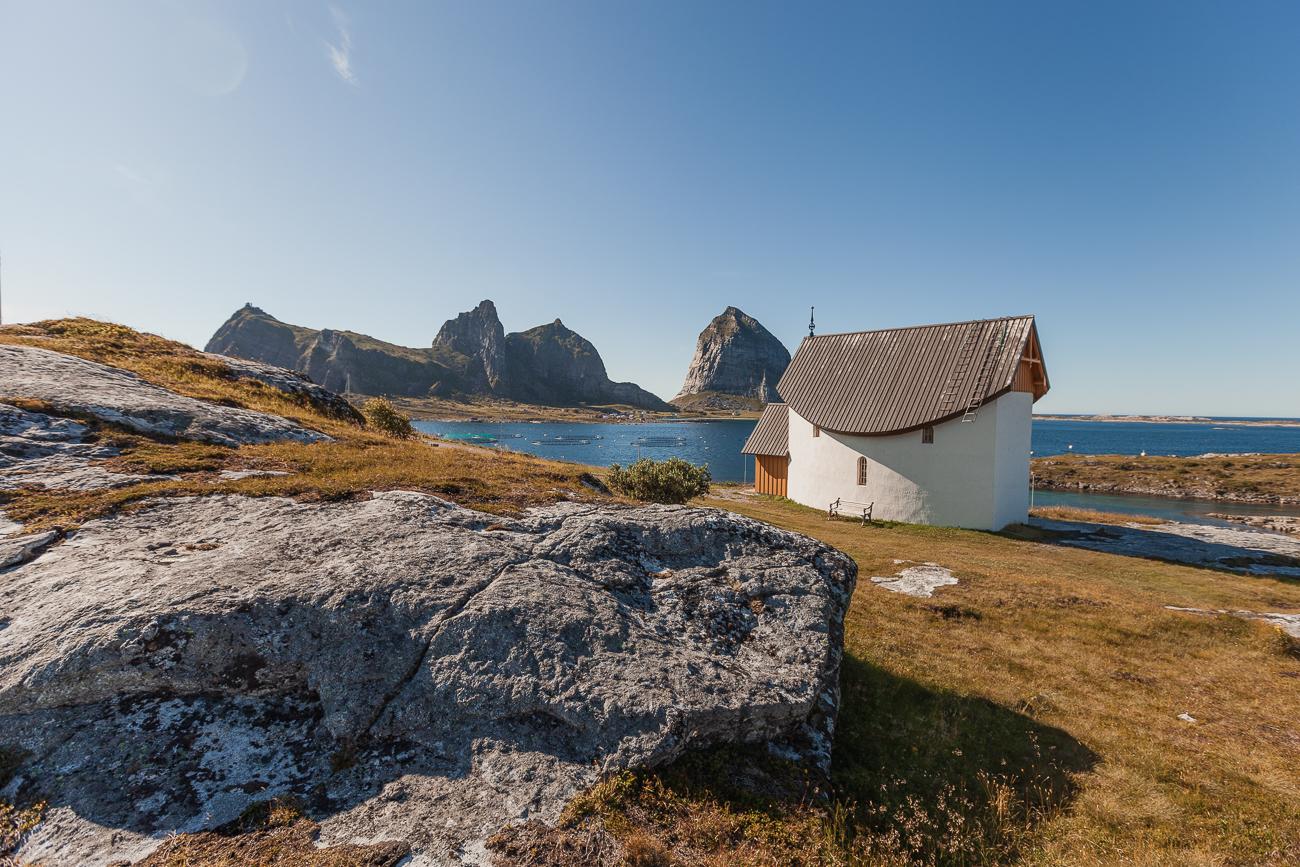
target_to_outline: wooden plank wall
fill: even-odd
[[[1019,363],[1013,384],[1013,391],[1026,392],[1034,394],[1036,390],[1036,384],[1033,365],[1028,359],[1022,359]]]
[[[788,456],[766,456],[760,455],[755,457],[755,492],[780,496],[787,496]]]

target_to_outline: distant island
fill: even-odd
[[[1086,421],[1109,422],[1221,424],[1239,426],[1296,427],[1300,427],[1300,419],[1290,418],[1267,419],[1263,418],[1240,418],[1197,416],[1112,414],[1111,414],[1034,414],[1034,420]]]

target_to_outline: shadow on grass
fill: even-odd
[[[1100,758],[1064,731],[990,701],[926,687],[846,653],[841,670],[842,697],[834,748],[832,774],[837,798],[855,803],[854,818],[857,832],[889,839],[923,860],[966,860],[965,856],[1011,856],[1036,823],[1066,809],[1077,793],[1077,775],[1092,770]]]
[[[929,688],[846,653],[841,670],[842,700],[834,746],[831,799],[817,797],[815,777],[770,756],[763,748],[722,747],[694,753],[665,768],[642,774],[613,800],[612,812],[670,842],[753,863],[972,864],[1012,860],[1041,823],[1067,809],[1078,792],[1077,776],[1094,768],[1100,758],[1064,731],[987,700]]]

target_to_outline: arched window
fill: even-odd
[[[864,486],[868,484],[868,471],[869,463],[867,457],[859,457],[857,463],[857,485]]]

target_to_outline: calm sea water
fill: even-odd
[[[630,463],[641,457],[662,458],[677,456],[697,464],[708,464],[715,481],[752,481],[752,460],[741,457],[739,450],[754,426],[754,420],[713,420],[709,421],[667,421],[643,424],[479,422],[416,421],[416,427],[427,433],[484,442],[502,448],[599,466]],[[1035,456],[1074,452],[1086,454],[1153,454],[1182,456],[1218,452],[1300,453],[1300,427],[1242,425],[1241,420],[1218,419],[1203,423],[1155,423],[1044,419],[1034,421],[1032,441]]]
[[[1071,451],[1087,454],[1140,454],[1185,456],[1209,453],[1300,453],[1300,427],[1253,425],[1241,424],[1251,419],[1212,419],[1207,422],[1179,423],[1110,422],[1068,419],[1038,419],[1033,424],[1033,448],[1036,455],[1052,455]]]
[[[415,421],[415,426],[423,432],[480,442],[515,451],[527,452],[550,458],[600,466],[618,463],[626,465],[642,457],[656,458],[679,457],[696,464],[707,464],[716,481],[752,481],[752,459],[740,455],[740,449],[754,426],[754,420],[719,420],[691,422],[659,422],[647,424],[475,422],[449,422]]]

